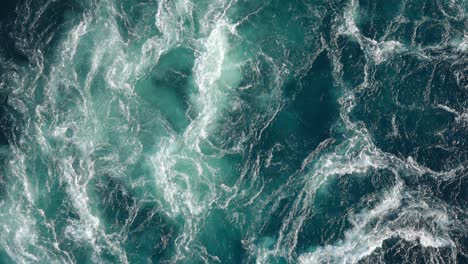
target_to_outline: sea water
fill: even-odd
[[[468,2],[464,0],[17,0],[4,0],[0,5],[0,263],[468,263]]]

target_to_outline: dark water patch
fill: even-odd
[[[9,111],[9,107],[7,106],[8,96],[5,94],[0,94],[0,146],[5,146],[9,145],[9,140],[12,123],[11,117],[8,112]],[[3,152],[0,156],[2,156]]]
[[[416,191],[422,192],[433,200],[440,199],[439,204],[445,203],[450,206],[462,208],[468,208],[468,193],[465,191],[468,190],[468,179],[466,179],[467,169],[463,168],[456,171],[450,177],[439,177],[429,174],[425,174],[419,177],[410,176],[405,178],[405,185]]]
[[[332,135],[332,127],[338,117],[338,107],[336,93],[333,83],[331,64],[326,52],[323,52],[314,62],[312,67],[304,77],[296,81],[290,81],[285,89],[294,91],[295,95],[285,108],[279,112],[277,116],[272,123],[264,132],[265,134],[261,142],[258,142],[258,152],[264,153],[278,146],[274,155],[281,157],[282,163],[264,170],[264,175],[268,175],[277,174],[278,171],[284,171],[284,176],[289,175],[299,168],[306,156],[311,152],[323,141]]]
[[[398,24],[394,26],[394,30],[388,34],[388,38],[386,39],[399,41],[401,43],[407,45],[411,45],[413,42],[413,37],[418,24],[416,21],[407,20],[403,20],[398,22]]]
[[[20,0],[4,0],[6,1],[2,1],[2,6],[0,10],[0,23],[8,23],[7,21],[11,20],[15,15],[15,10],[18,5],[19,4],[23,1]]]
[[[9,199],[7,190],[9,181],[11,180],[8,177],[8,170],[6,169],[7,165],[7,157],[3,157],[3,156],[4,155],[0,156],[0,203]],[[0,148],[0,151],[4,151],[3,148]]]
[[[422,23],[418,25],[415,36],[415,40],[418,44],[425,45],[435,45],[447,39],[450,33],[447,27],[442,23],[434,21],[428,21]]]
[[[14,263],[13,259],[11,259],[11,258],[3,248],[1,249],[0,250],[0,263],[4,263],[6,264],[10,263]]]
[[[15,11],[17,7],[21,5],[23,1],[15,0],[6,0],[2,2],[0,10],[0,37],[2,41],[2,45],[0,47],[0,54],[6,59],[12,59],[25,62],[27,61],[27,57],[20,52],[15,45],[15,40],[11,33],[14,29],[14,25],[15,19],[17,15]]]
[[[338,91],[333,82],[332,69],[331,63],[326,52],[322,52],[314,62],[313,66],[305,77],[300,80],[299,84],[301,89],[291,105],[299,116],[298,120],[300,124],[301,137],[307,138],[317,144],[330,136],[332,126],[336,121],[338,117],[338,106],[337,99]]]
[[[370,70],[372,78],[368,88],[363,90],[358,96],[357,105],[353,111],[352,116],[364,122],[371,133],[378,146],[384,150],[406,159],[409,155],[426,166],[436,170],[447,169],[466,159],[466,154],[463,149],[466,145],[466,140],[456,140],[454,135],[464,135],[463,126],[450,111],[446,111],[442,105],[446,105],[461,110],[466,95],[458,85],[452,71],[454,66],[450,66],[443,62],[434,65],[418,59],[410,55],[405,55],[394,59],[386,64]]]
[[[439,104],[446,105],[454,109],[458,112],[463,112],[463,108],[467,106],[468,98],[468,94],[466,91],[466,87],[468,87],[468,79],[464,77],[468,64],[468,59],[466,56],[460,55],[453,60],[448,58],[436,63],[433,69],[433,76],[428,76],[428,85],[430,85],[430,93],[429,97],[434,106],[438,106]]]

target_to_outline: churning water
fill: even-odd
[[[0,263],[468,263],[468,1],[462,0],[8,0],[2,1],[0,8]]]

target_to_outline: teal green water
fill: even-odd
[[[468,3],[464,0],[271,0],[267,1],[227,0],[6,0],[0,7],[0,162],[0,263],[468,263],[468,128]]]

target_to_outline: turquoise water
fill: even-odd
[[[464,0],[271,0],[267,1],[227,0],[5,0],[0,7],[0,263],[468,263],[468,29],[468,3]]]

